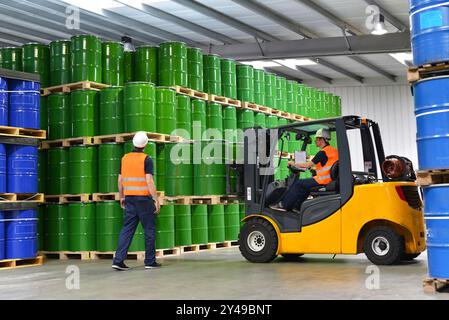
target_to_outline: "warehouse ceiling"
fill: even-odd
[[[60,38],[68,38],[72,35],[86,33],[96,34],[106,40],[120,40],[124,34],[132,37],[135,45],[152,43],[156,44],[169,40],[186,42],[190,46],[200,47],[207,52],[215,53],[244,62],[266,66],[269,70],[310,83],[326,85],[343,83],[358,84],[379,80],[387,84],[405,80],[407,66],[403,63],[404,55],[394,58],[392,53],[410,52],[408,8],[408,1],[404,0],[199,0],[29,0],[0,0],[0,46],[18,46],[31,41],[47,43]],[[372,22],[374,17],[379,17],[378,12],[385,20],[386,35],[372,35],[368,23]],[[80,7],[80,29],[67,29],[66,23],[71,17],[70,4]]]

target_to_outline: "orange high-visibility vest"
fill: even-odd
[[[316,164],[316,176],[314,177],[315,181],[321,185],[326,185],[330,183],[332,181],[331,176],[331,169],[334,163],[338,161],[338,150],[329,145],[325,147],[321,150],[327,155],[328,160],[325,165],[326,166],[322,166],[321,163]]]
[[[145,167],[145,160],[148,155],[144,153],[132,152],[123,156],[121,164],[121,171],[123,191],[125,196],[150,196],[150,194],[146,180]]]

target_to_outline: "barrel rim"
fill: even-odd
[[[70,40],[83,37],[95,38],[101,41],[101,38],[98,36],[91,34],[79,34],[77,35],[72,35],[74,36],[70,37]]]
[[[31,45],[39,45],[47,48],[50,46],[48,45],[43,43],[35,42],[28,42],[22,45],[22,49],[24,46]]]
[[[156,90],[168,90],[173,92],[176,93],[176,90],[174,88],[163,86],[156,86]]]
[[[160,47],[156,45],[144,44],[142,45],[138,45],[140,46],[135,47],[136,50],[140,48],[153,48],[157,49]]]
[[[70,93],[75,92],[82,91],[95,92],[98,93],[96,92],[100,92],[94,89],[82,88],[77,88],[79,89],[75,89],[70,92]]]
[[[161,45],[174,44],[182,44],[186,46],[188,45],[185,42],[181,41],[165,41],[160,43],[159,44],[159,48]]]
[[[51,45],[53,43],[67,43],[67,44],[71,43],[71,40],[65,39],[60,39],[52,41],[48,44]]]
[[[113,85],[114,86],[109,86],[101,89],[100,92],[108,89],[123,89],[124,87],[125,86],[121,86]]]
[[[55,95],[65,95],[69,96],[70,94],[70,92],[53,92],[49,94],[48,97]],[[73,91],[75,91],[74,89]]]
[[[136,84],[149,84],[153,86],[154,88],[155,86],[156,85],[152,82],[140,81],[130,81],[132,82],[128,82],[125,84],[125,88],[127,85]]]
[[[103,145],[110,145],[108,144],[115,145],[120,145],[123,143],[121,142],[103,142],[105,143],[101,143],[101,144],[97,146],[100,147]],[[128,140],[131,141],[133,140]]]
[[[252,65],[244,64],[239,63],[238,65],[237,63],[237,68],[241,67],[252,68],[250,69],[255,69]]]
[[[125,45],[121,42],[119,41],[115,41],[109,40],[107,41],[102,41],[102,45],[107,44],[120,44],[123,48],[124,46]]]
[[[449,78],[449,75],[445,75],[443,76],[439,76],[428,78],[422,79],[416,82],[415,85],[426,81],[437,80],[443,79],[445,78]]]
[[[6,49],[18,49],[22,50],[22,47],[6,46],[8,47],[4,47],[0,48],[1,50]]]
[[[209,56],[213,57],[217,57],[221,59],[223,58],[219,55],[217,54],[203,54],[204,57],[208,57]]]

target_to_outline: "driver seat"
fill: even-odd
[[[314,197],[321,196],[330,195],[334,195],[339,193],[339,161],[336,161],[331,168],[331,172],[330,175],[332,180],[329,184],[311,188],[311,192],[310,195]]]

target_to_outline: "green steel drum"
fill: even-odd
[[[206,93],[221,96],[222,94],[222,90],[221,67],[221,61],[220,56],[216,55],[204,55],[203,58],[204,82],[204,90]]]
[[[138,131],[156,132],[156,91],[154,85],[148,82],[129,82],[125,85],[124,92],[124,128],[125,132],[130,133]]]
[[[295,114],[296,113],[296,109],[298,92],[299,88],[298,89],[298,84],[297,82],[292,80],[288,80],[286,83],[286,98],[287,96],[286,105],[286,111],[290,113]]]
[[[156,219],[156,249],[167,249],[175,247],[175,220],[174,205],[165,205],[162,206],[159,214]]]
[[[245,223],[241,221],[245,218],[246,215],[245,212],[245,204],[239,204],[240,216],[240,226],[241,228],[244,224]]]
[[[342,116],[342,106],[341,97],[338,96],[337,98],[336,113],[337,116]]]
[[[109,41],[102,43],[102,83],[109,85],[116,86],[123,86],[125,82],[124,79],[124,45],[120,42]]]
[[[48,165],[47,180],[46,193],[50,195],[60,195],[69,193],[69,185],[72,181],[69,181],[69,150],[65,148],[52,148],[48,150]]]
[[[297,105],[296,111],[295,113],[299,115],[305,116],[306,112],[306,104],[307,94],[306,90],[308,90],[306,86],[302,84],[298,84],[298,88]]]
[[[185,43],[179,42],[167,42],[160,44],[158,60],[158,78],[160,86],[172,86],[176,85],[184,87],[188,87],[188,76],[187,67],[188,63],[187,54],[187,47]]]
[[[262,113],[256,113],[255,118],[255,127],[267,128],[266,127],[266,115]]]
[[[328,92],[326,92],[325,95],[324,115],[325,118],[329,118],[332,117],[332,105],[333,101],[332,98],[332,94]]]
[[[46,190],[48,175],[47,176],[48,168],[48,154],[47,150],[41,150],[38,150],[38,192],[41,193],[47,193]]]
[[[96,225],[95,203],[70,203],[68,206],[68,251],[92,251],[96,250]]]
[[[191,219],[192,215],[191,210],[191,205],[174,205],[175,229],[175,246],[185,246],[192,245],[192,223]]]
[[[232,142],[236,142],[237,120],[237,111],[235,107],[231,106],[228,106],[223,109],[223,123],[224,137],[226,141]]]
[[[207,107],[206,118],[207,116],[206,123],[206,127],[208,130],[211,129],[215,131],[217,131],[221,134],[223,130],[223,107],[221,104],[210,102]],[[212,136],[214,136],[214,139],[220,139],[215,133],[211,133]],[[207,137],[206,139],[212,139],[211,137]]]
[[[124,83],[131,82],[135,80],[134,72],[135,64],[135,51],[125,51],[124,54]]]
[[[259,105],[265,106],[266,105],[265,98],[265,72],[262,70],[258,69],[254,69],[254,102]]]
[[[271,108],[275,108],[276,104],[276,92],[277,94],[276,85],[276,75],[272,73],[266,73],[265,76],[265,105]]]
[[[191,216],[192,238],[192,244],[204,244],[208,243],[208,205],[191,205]]]
[[[158,47],[146,45],[137,48],[134,55],[134,77],[131,81],[152,82],[155,86],[158,82]]]
[[[318,109],[319,111],[318,94],[318,90],[315,88],[310,88],[309,95],[309,117],[311,117],[313,119],[317,119],[319,118],[319,114]]]
[[[93,146],[73,146],[69,148],[69,193],[72,194],[93,193],[97,192],[98,177],[97,158],[97,148]]]
[[[118,192],[117,180],[120,173],[121,160],[123,153],[123,145],[116,143],[106,143],[98,146],[98,193],[107,193]]]
[[[188,63],[187,67],[188,75],[188,87],[194,90],[203,91],[204,87],[203,83],[204,79],[203,72],[203,54],[201,49],[197,48],[187,48],[187,57]]]
[[[236,64],[236,60],[226,59],[221,59],[221,73],[222,91],[222,95],[229,98],[233,99],[237,99],[237,83]]]
[[[208,140],[195,142],[193,147],[194,179],[194,195],[224,195],[226,192],[226,172],[224,143],[222,141]]]
[[[193,195],[193,177],[192,154],[192,144],[188,143],[170,143],[165,145],[165,195],[170,196],[180,196]]]
[[[58,204],[49,204],[45,207],[44,218],[44,249],[47,251],[65,251],[69,250],[69,211],[68,205]]]
[[[123,210],[120,205],[120,202],[116,201],[106,201],[104,202],[97,202],[95,210],[96,212],[95,217],[96,215],[96,250],[102,252],[106,252],[115,251],[117,247],[119,237],[123,223]]]
[[[22,50],[22,48],[18,47],[6,47],[0,49],[0,68],[1,68],[18,71],[23,71]]]
[[[76,35],[71,38],[71,82],[88,81],[102,83],[102,44],[100,39],[93,35]]]
[[[206,102],[202,100],[197,99],[193,99],[195,100],[192,100],[192,136],[194,140],[201,140],[202,136],[206,129]]]
[[[176,91],[171,89],[161,88],[156,88],[156,132],[171,135],[176,128],[176,108],[177,104]]]
[[[177,95],[176,116],[176,128],[177,130],[176,135],[182,137],[186,139],[192,139],[192,117],[191,100],[189,96],[183,95]]]
[[[287,105],[286,107],[287,101],[287,90],[286,86],[287,82],[285,77],[276,76],[276,96],[275,109],[283,111],[287,111]]]
[[[70,94],[68,93],[56,92],[58,93],[53,93],[48,96],[47,95],[48,118],[48,131],[47,135],[49,140],[63,139],[70,138],[72,135],[71,107]]]
[[[210,205],[208,212],[208,241],[212,243],[225,242],[225,222],[224,205]]]
[[[50,86],[55,86],[63,84],[71,83],[71,40],[57,40],[50,43],[50,82]]]
[[[113,86],[102,89],[100,92],[99,105],[99,135],[106,135],[122,133],[124,132],[123,109],[123,97],[124,93],[123,87],[116,86]]]
[[[322,91],[323,90],[318,90],[317,95],[317,99],[318,103],[316,109],[317,117],[321,119],[326,117],[325,116],[326,92]]]
[[[98,134],[99,126],[99,119],[98,121],[99,114],[98,110],[99,106],[99,92],[91,89],[78,89],[71,92],[70,100],[71,104],[71,111],[72,133],[72,137],[94,136]]]
[[[267,128],[275,128],[279,126],[278,122],[278,118],[277,117],[273,115],[268,115],[266,119],[266,124]]]
[[[240,101],[254,103],[254,68],[249,65],[237,65],[236,71],[237,75],[237,96]]]
[[[158,191],[165,191],[165,183],[166,167],[165,151],[166,145],[164,144],[157,144],[156,147],[156,165],[157,169],[156,176],[156,186]]]
[[[35,73],[40,75],[40,82],[41,88],[45,88],[49,86],[49,79],[50,51],[48,46],[43,44],[35,43],[29,43],[22,46],[23,52],[23,71],[29,73]]]
[[[239,235],[240,229],[240,216],[239,218],[240,211],[239,204],[230,204],[224,206],[225,229],[225,240],[228,241],[232,241],[237,240]]]
[[[132,241],[129,248],[128,247],[128,252],[135,252],[144,251],[145,249],[145,236],[143,227],[141,223],[139,221],[139,223],[134,234]]]
[[[242,111],[240,109],[237,114],[238,118],[238,123],[237,121],[238,128],[243,130],[249,128],[253,128],[255,124],[255,118],[254,111],[246,109]]]
[[[40,99],[40,129],[42,130],[46,130],[47,132],[47,140],[48,138],[48,109],[47,100],[48,100],[47,96],[41,96]]]
[[[288,152],[288,147],[289,149],[288,143],[288,139],[285,137],[283,137],[278,143],[278,150],[281,150],[281,146],[283,152]],[[284,126],[288,124],[288,120],[284,118],[278,118],[278,126]],[[283,144],[280,143],[283,142]]]

